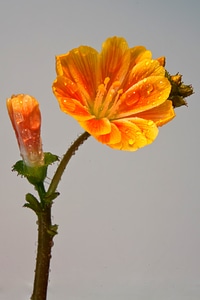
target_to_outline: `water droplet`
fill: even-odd
[[[140,86],[140,92],[142,96],[142,97],[146,98],[147,97],[152,93],[154,89],[154,85],[150,83],[147,83]]]
[[[140,97],[141,96],[139,91],[132,91],[134,92],[130,92],[126,94],[126,96],[125,101],[128,106],[134,105],[135,104],[139,101]]]
[[[17,124],[22,123],[20,122],[24,121],[24,118],[22,114],[18,112],[17,112],[13,115],[15,116],[15,120]]]
[[[31,133],[29,129],[26,128],[21,131],[21,136],[24,141],[25,139],[25,141],[30,139],[31,137]]]
[[[155,123],[151,120],[149,121],[148,121],[147,125],[150,126],[151,126]]]
[[[134,144],[135,140],[133,139],[129,139],[128,144],[129,142],[130,147],[131,146]]]
[[[147,84],[146,87],[146,91],[147,95],[151,95],[150,94],[154,89],[153,85],[151,84]]]

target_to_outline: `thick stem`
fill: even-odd
[[[30,300],[46,300],[49,275],[50,262],[51,256],[51,250],[53,243],[53,238],[56,233],[55,228],[53,228],[51,221],[51,206],[52,202],[49,206],[45,200],[55,193],[60,180],[63,173],[69,161],[78,149],[81,144],[91,135],[86,132],[79,136],[67,151],[60,163],[55,173],[48,190],[46,194],[43,184],[40,184],[35,187],[40,197],[40,202],[42,205],[42,211],[37,212],[38,222],[38,242],[36,263],[35,276],[34,282],[33,293]]]
[[[44,211],[38,213],[38,243],[36,263],[35,276],[34,282],[33,293],[31,299],[32,300],[46,300],[48,281],[49,275],[49,271],[51,255],[51,250],[53,243],[53,234],[51,234],[51,207],[46,206]]]

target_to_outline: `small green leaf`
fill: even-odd
[[[26,199],[27,203],[24,204],[24,207],[27,207],[31,209],[37,213],[41,211],[42,209],[40,203],[38,201],[32,194],[28,193],[27,195],[26,193]]]
[[[56,236],[54,235],[58,234],[58,226],[59,225],[56,224],[52,225],[48,231],[47,232],[52,236]]]

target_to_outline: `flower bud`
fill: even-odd
[[[41,123],[41,116],[39,108],[39,104],[35,98],[28,95],[20,94],[11,96],[11,98],[7,99],[7,108],[10,119],[15,132],[19,147],[21,155],[26,166],[31,167],[38,167],[44,165],[44,156],[42,148],[42,144],[40,135]]]

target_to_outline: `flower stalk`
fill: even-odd
[[[52,225],[51,220],[51,210],[53,202],[52,200],[57,196],[56,190],[65,169],[69,161],[78,149],[81,144],[90,136],[87,132],[85,132],[78,137],[67,151],[63,157],[52,180],[47,192],[39,185],[36,186],[40,198],[42,209],[36,212],[38,219],[38,242],[36,263],[35,276],[32,296],[30,300],[46,300],[48,283],[49,275],[49,271],[51,255],[51,251],[53,244],[53,239],[57,232],[57,225]]]
[[[71,158],[75,153],[78,149],[80,145],[84,143],[85,139],[86,141],[90,135],[88,132],[85,132],[79,136],[74,142],[63,157],[57,169],[51,182],[48,190],[46,194],[46,198],[51,197],[55,193],[60,180],[63,173],[68,163]]]
[[[53,243],[53,238],[55,234],[52,230],[51,227],[52,227],[51,220],[51,205],[49,205],[42,211],[38,213],[37,212],[38,220],[38,239],[37,256],[36,263],[35,276],[32,297],[31,295],[31,300],[46,300],[48,283],[49,275],[49,271],[51,255],[51,250]]]

